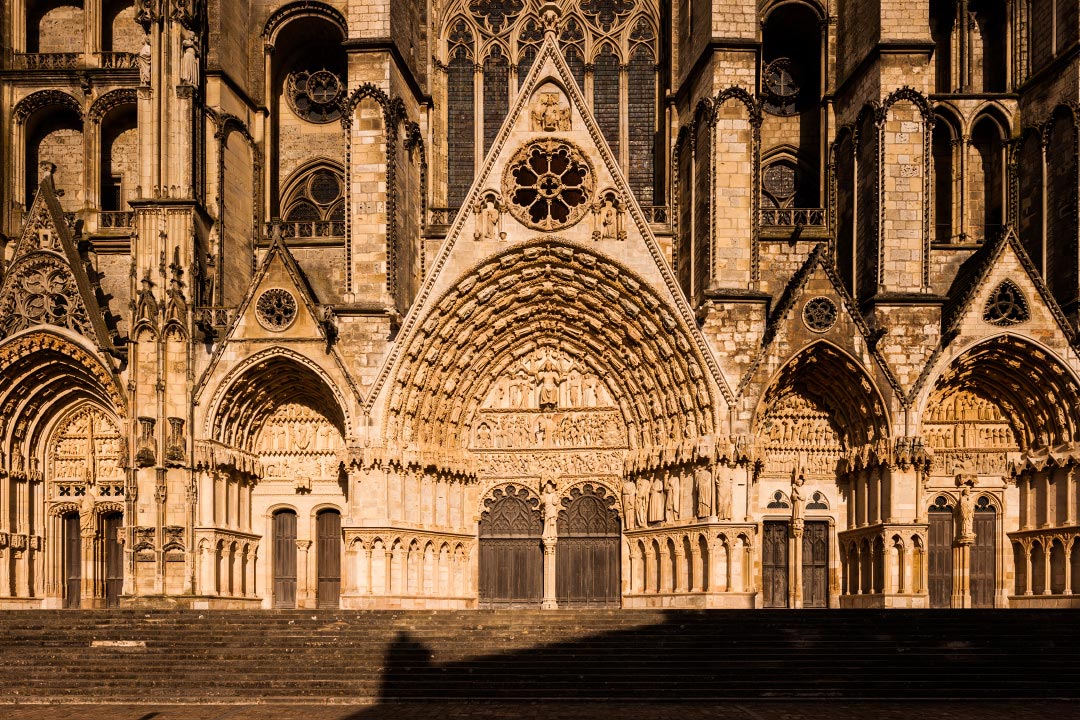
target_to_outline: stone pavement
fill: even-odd
[[[829,702],[808,700],[803,702],[764,702],[701,706],[689,704],[641,704],[627,705],[607,703],[555,704],[440,703],[388,704],[370,706],[214,705],[163,706],[152,705],[0,705],[0,718],[7,720],[816,720],[1063,720],[1080,719],[1080,703],[1073,701],[968,703],[914,702]]]

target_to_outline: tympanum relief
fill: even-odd
[[[934,475],[951,475],[961,469],[983,475],[1004,475],[1007,471],[1009,453],[1020,451],[1008,420],[994,403],[968,392],[959,392],[948,397],[942,402],[932,403],[922,432],[927,442],[934,450]]]
[[[828,413],[820,409],[807,398],[797,394],[789,394],[770,410],[761,426],[760,439],[764,447],[762,476],[789,476],[798,468],[803,475],[835,477],[837,462],[844,449],[840,438],[830,421]]]
[[[54,501],[78,501],[90,493],[99,498],[123,498],[125,490],[126,443],[112,419],[97,408],[88,407],[79,411],[63,423],[57,431],[48,456],[49,498]]]
[[[541,348],[517,360],[494,382],[471,426],[470,449],[477,455],[480,475],[488,477],[511,478],[529,477],[617,475],[622,473],[624,451],[627,446],[625,423],[605,383],[580,360],[554,348]]]
[[[265,423],[257,445],[258,452],[262,457],[264,472],[264,480],[295,482],[298,489],[311,489],[311,481],[328,481],[337,482],[339,474],[339,452],[343,447],[342,436],[336,427],[320,413],[306,405],[298,403],[291,403],[278,407]]]

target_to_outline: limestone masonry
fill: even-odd
[[[758,607],[1080,607],[1080,201],[1080,0],[367,0],[6,0],[0,25],[0,608],[146,606],[205,608]]]

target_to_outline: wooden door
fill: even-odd
[[[119,539],[118,534],[122,525],[122,514],[118,512],[105,514],[102,519],[102,528],[104,551],[104,567],[106,607],[117,607],[123,590],[123,547]]]
[[[764,606],[771,608],[786,608],[788,604],[789,561],[788,542],[788,522],[764,522],[763,557],[762,561]]]
[[[928,577],[930,606],[936,608],[950,608],[953,582],[952,548],[955,535],[954,530],[953,508],[942,497],[938,499],[928,513]]]
[[[277,511],[273,517],[273,563],[274,579],[273,604],[275,608],[294,608],[296,604],[297,565],[296,528],[296,514],[288,510]]]
[[[484,607],[537,606],[542,602],[544,561],[542,535],[543,521],[538,502],[526,489],[514,486],[496,489],[485,503],[479,527],[479,604]]]
[[[64,608],[79,608],[81,604],[82,558],[82,551],[80,519],[78,513],[69,513],[63,517],[64,545],[64,553],[63,564],[65,576],[65,587]]]
[[[985,498],[980,498],[974,517],[974,531],[977,539],[971,549],[970,560],[970,585],[973,607],[993,607],[996,584],[996,537],[997,517],[995,508],[987,502]]]
[[[802,545],[802,567],[803,607],[808,608],[825,608],[828,604],[828,567],[829,523],[821,521],[810,521],[805,523]]]
[[[341,578],[341,554],[342,542],[340,513],[333,510],[327,510],[319,513],[317,517],[317,536],[318,540],[317,559],[318,584],[317,589],[317,606],[323,608],[335,608],[339,606]]]
[[[556,598],[560,607],[619,606],[621,597],[620,582],[620,521],[615,506],[615,499],[601,486],[587,484],[572,490],[570,497],[564,499],[557,520],[558,541],[556,547]]]

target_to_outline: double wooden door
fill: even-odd
[[[762,564],[763,580],[763,605],[770,608],[785,608],[790,606],[789,590],[791,578],[790,537],[790,523],[786,521],[768,521],[764,523]],[[825,521],[807,521],[804,526],[802,541],[801,582],[804,608],[824,608],[828,606],[828,567],[829,523]]]

